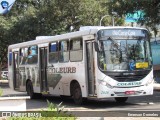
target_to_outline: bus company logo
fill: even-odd
[[[61,67],[57,68],[53,67],[48,67],[47,71],[48,69],[48,73],[52,74],[57,73],[76,73],[76,67]]]
[[[2,1],[1,4],[1,5],[3,9],[7,9],[9,5],[10,4],[6,1]]]
[[[141,85],[141,82],[121,82],[123,83],[118,83],[117,86],[123,86],[121,87],[126,86],[137,86]]]

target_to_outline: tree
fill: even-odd
[[[118,13],[121,17],[126,15],[128,13],[134,14],[136,12],[140,10],[143,11],[144,15],[141,14],[139,20],[138,18],[138,23],[142,25],[145,25],[147,27],[152,28],[150,29],[154,31],[154,33],[155,39],[158,31],[157,25],[159,25],[160,23],[160,0],[112,0],[108,2],[109,13],[111,14],[112,11],[114,11]]]
[[[70,31],[70,27],[72,26],[74,31],[78,30],[80,26],[93,25],[99,25],[99,21],[101,17],[102,16],[109,13],[107,13],[107,9],[104,5],[104,2],[106,5],[107,1],[105,0],[99,0],[101,1],[95,0],[66,0],[68,1],[60,0],[17,0],[9,13],[4,16],[0,16],[0,44],[1,42],[0,51],[0,63],[1,65],[5,62],[7,61],[7,51],[8,45],[17,43],[30,40],[34,40],[36,36],[41,36],[45,35],[47,36],[65,33]]]
[[[138,21],[141,25],[145,25],[153,28],[154,27],[158,24],[160,24],[160,16],[158,16],[158,15],[160,8],[160,0],[111,0],[108,4],[109,11],[110,15],[112,11],[114,11],[118,13],[118,15],[123,16],[124,16],[128,13],[134,13],[139,10],[141,10],[145,13],[144,16],[141,16]]]

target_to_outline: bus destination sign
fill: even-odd
[[[123,37],[132,36],[145,37],[146,32],[144,32],[144,30],[130,29],[110,29],[106,30],[107,29],[103,30],[100,30],[98,33],[98,35],[102,37],[105,36],[119,36]]]

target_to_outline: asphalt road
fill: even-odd
[[[84,105],[75,105],[72,99],[70,98],[64,98],[49,96],[44,96],[38,99],[36,99],[30,100],[32,99],[26,100],[27,111],[36,111],[43,110],[47,109],[47,100],[57,105],[62,102],[62,105],[60,106],[65,106],[65,110],[69,111],[81,111],[82,116],[86,116],[90,114],[90,116],[96,117],[97,116],[102,116],[102,114],[106,115],[106,111],[108,111],[107,115],[108,114],[114,115],[118,115],[122,114],[120,113],[121,111],[124,113],[121,113],[126,115],[129,113],[123,112],[124,111],[158,111],[160,117],[160,91],[154,91],[154,95],[150,96],[131,97],[127,100],[127,102],[122,104],[118,103],[117,104],[113,98],[112,98],[99,101],[92,100],[88,100]],[[3,90],[3,96],[26,96],[28,95],[24,92],[18,92],[14,91],[9,88],[7,83],[3,84],[1,82],[0,86]],[[96,113],[94,112],[95,110],[96,112]],[[78,112],[76,113],[79,114]],[[102,112],[99,112],[100,111]]]

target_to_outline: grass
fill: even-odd
[[[0,87],[0,96],[4,95],[3,94],[3,91]]]

